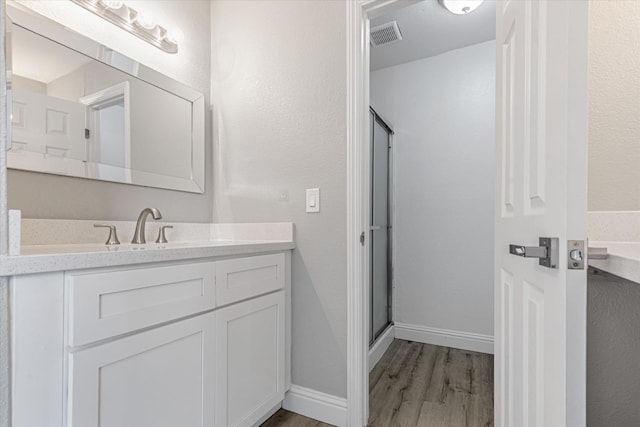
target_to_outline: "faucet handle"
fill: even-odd
[[[175,228],[171,225],[164,225],[159,228],[159,230],[157,238],[155,242],[158,243],[168,243],[165,233],[165,229],[172,228],[170,229]]]
[[[115,225],[103,224],[94,224],[94,228],[109,228],[109,235],[107,240],[104,245],[118,245],[121,243],[120,242],[117,236],[116,227]]]

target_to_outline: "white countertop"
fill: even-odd
[[[640,283],[640,242],[601,241],[589,241],[589,247],[598,248],[607,248],[608,255],[607,259],[602,260],[590,259],[588,263],[590,266],[607,272],[634,282]]]
[[[192,259],[248,255],[293,249],[295,246],[293,240],[276,241],[272,240],[222,240],[218,241],[197,241],[162,244],[150,243],[143,245],[124,244],[115,246],[108,246],[101,244],[27,245],[21,247],[20,255],[0,257],[0,276],[7,276],[69,270],[172,261]]]

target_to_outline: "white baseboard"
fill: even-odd
[[[292,385],[290,390],[285,394],[285,398],[283,404],[283,408],[289,411],[339,427],[346,427],[347,421],[347,408],[346,399],[338,397],[295,385]]]
[[[494,354],[494,340],[492,336],[465,332],[448,330],[395,322],[395,337],[399,339],[407,340],[436,345],[490,354]]]
[[[371,348],[369,352],[369,373],[375,366],[380,360],[395,338],[394,325],[390,325],[385,331],[377,340]]]

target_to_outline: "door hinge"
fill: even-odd
[[[90,137],[90,131],[87,127],[86,129],[85,127],[84,134],[85,139],[89,139]]]
[[[359,239],[361,245],[364,246],[365,242],[365,232],[362,232]]]

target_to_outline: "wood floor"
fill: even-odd
[[[370,427],[486,427],[493,426],[493,356],[485,354],[400,340],[395,340],[370,375]],[[329,425],[282,410],[268,420],[262,427],[326,427]]]

